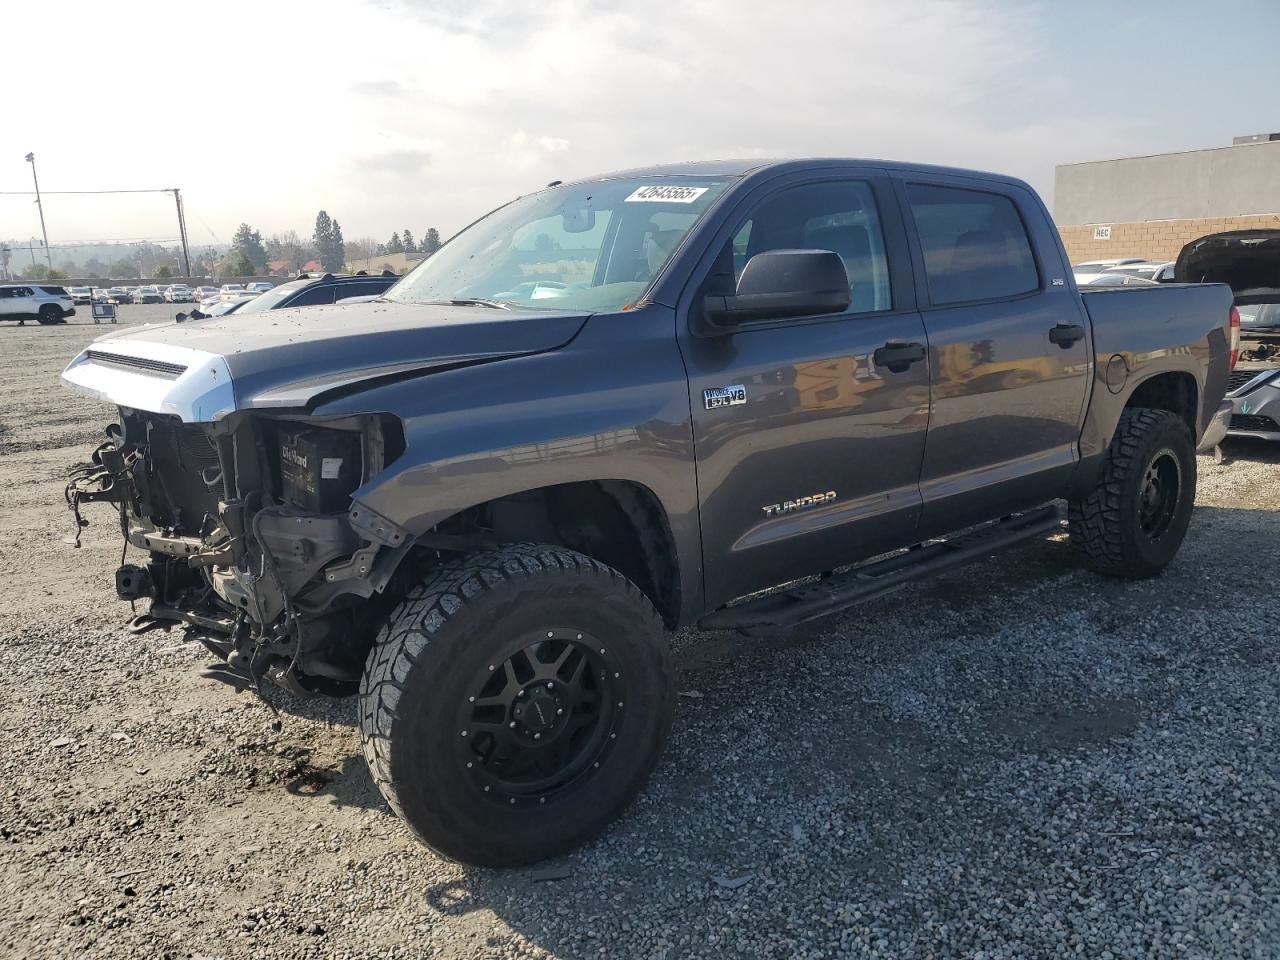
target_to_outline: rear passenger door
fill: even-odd
[[[1066,267],[1043,205],[1029,190],[1016,184],[955,177],[899,175],[899,191],[913,239],[916,285],[930,349],[931,411],[921,478],[921,536],[933,535],[1064,495],[1078,455],[1077,445],[1088,389],[1089,326],[1079,299],[1064,278]]]

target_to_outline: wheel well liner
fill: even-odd
[[[1198,389],[1195,378],[1189,373],[1182,371],[1160,373],[1142,381],[1131,394],[1125,404],[1126,409],[1140,407],[1168,410],[1181,417],[1191,430],[1193,439],[1199,439],[1199,427]]]
[[[679,618],[681,595],[676,547],[665,510],[654,493],[641,483],[619,480],[596,480],[565,483],[524,491],[473,506],[437,525],[435,530],[444,533],[479,533],[498,544],[525,542],[544,543],[572,548],[613,568],[628,578],[653,602],[669,629],[674,627]]]

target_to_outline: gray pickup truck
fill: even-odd
[[[1226,430],[1234,312],[1228,287],[1204,284],[1078,291],[1047,209],[1024,182],[990,174],[880,161],[693,162],[549,186],[489,213],[373,302],[125,329],[98,340],[65,368],[65,384],[118,407],[118,421],[66,491],[78,524],[84,501],[109,501],[140,560],[117,571],[119,597],[150,602],[146,623],[179,622],[220,658],[210,675],[256,690],[269,680],[297,694],[356,695],[364,752],[386,801],[430,847],[471,864],[515,865],[565,851],[603,829],[644,785],[672,724],[675,690],[666,634],[684,625],[745,631],[783,629],[1062,528],[1062,500],[1073,546],[1100,573],[1133,578],[1158,575],[1181,546],[1193,509],[1197,447],[1215,444]]]

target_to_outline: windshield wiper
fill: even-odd
[[[501,301],[479,298],[453,298],[451,299],[426,301],[422,303],[433,305],[474,306],[480,306],[504,310],[510,310],[510,305]]]

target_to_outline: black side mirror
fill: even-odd
[[[791,249],[766,251],[753,256],[745,266],[733,296],[708,296],[704,305],[707,319],[718,327],[729,327],[742,322],[837,313],[847,309],[851,296],[844,262],[832,251]]]

